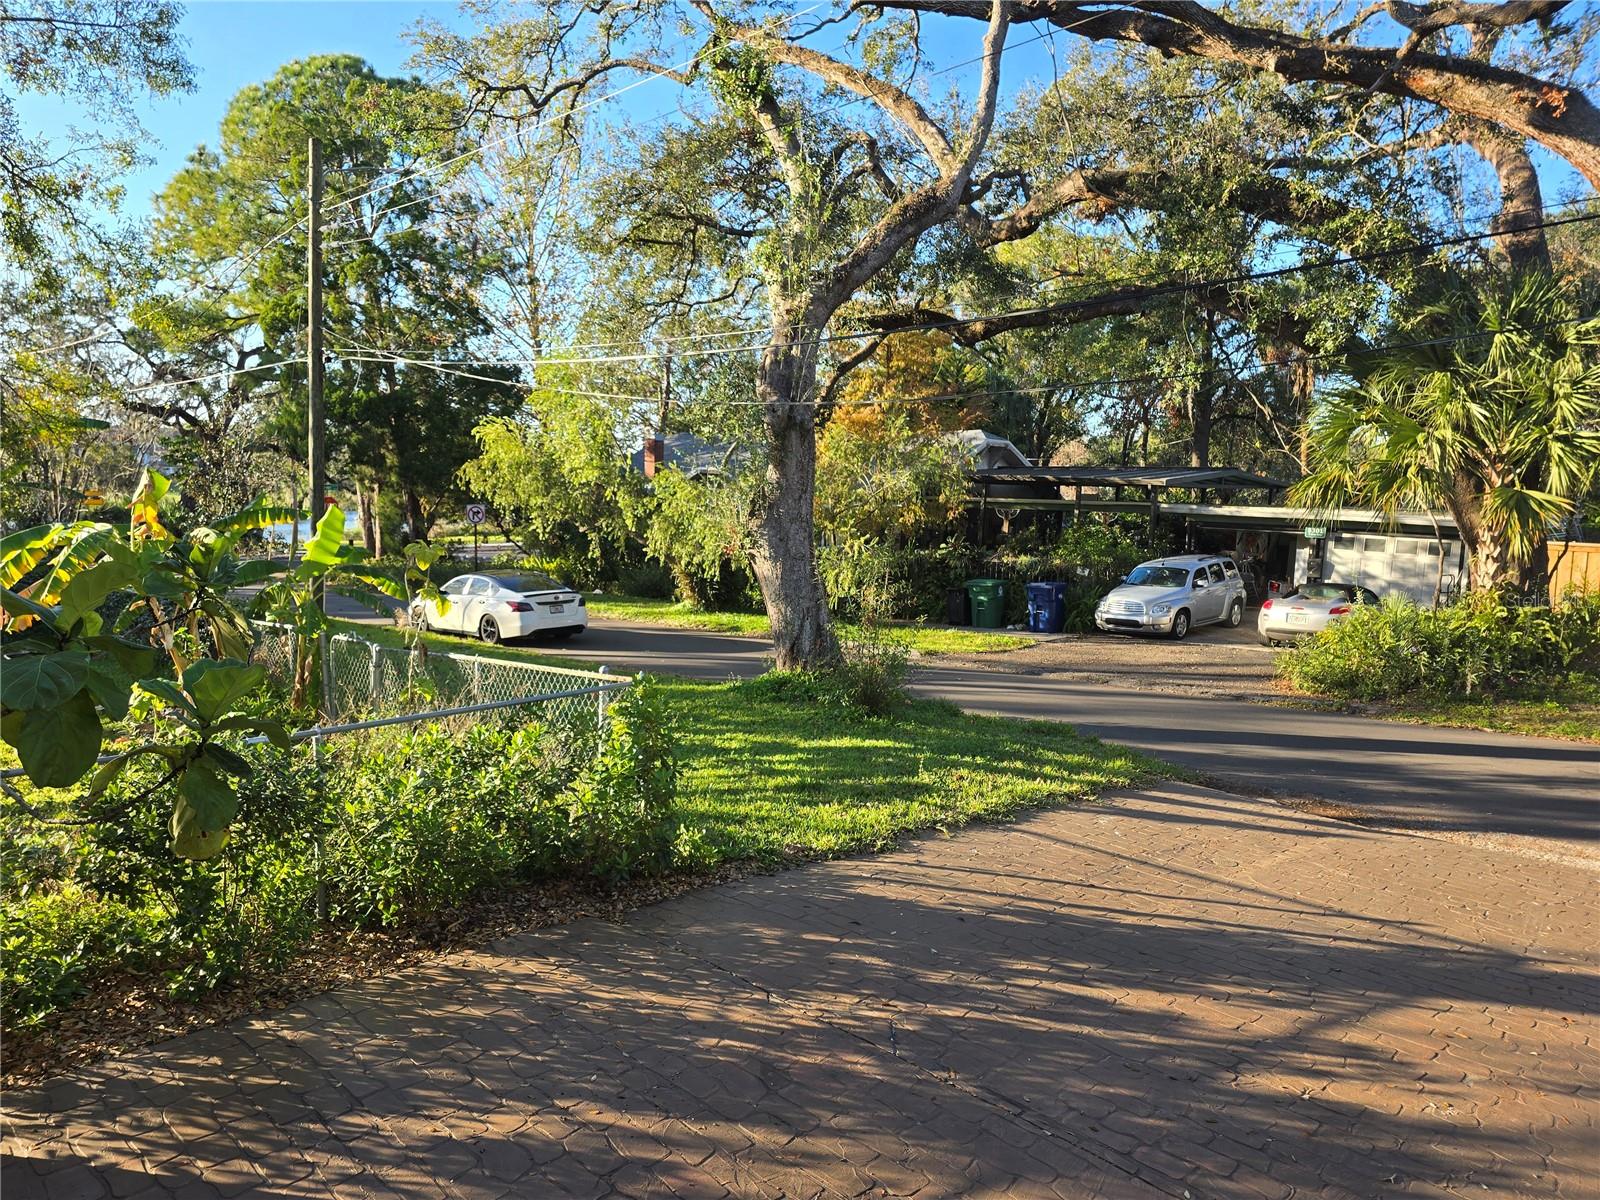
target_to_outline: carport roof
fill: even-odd
[[[1062,486],[1094,486],[1184,488],[1250,488],[1283,489],[1289,485],[1285,482],[1254,474],[1237,468],[1148,467],[1107,468],[1030,466],[976,471],[973,478],[980,483],[1032,483]]]

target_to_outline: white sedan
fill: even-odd
[[[1370,590],[1356,585],[1333,582],[1308,582],[1287,596],[1269,599],[1263,603],[1258,619],[1258,632],[1263,645],[1274,646],[1323,630],[1350,613],[1353,605],[1378,604],[1380,599]]]
[[[583,595],[536,571],[516,574],[471,574],[454,577],[440,589],[446,603],[418,599],[411,609],[411,623],[418,629],[474,634],[486,642],[493,643],[541,633],[564,637],[584,631],[589,620]]]

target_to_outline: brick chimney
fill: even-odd
[[[643,473],[647,479],[652,478],[663,463],[665,452],[663,439],[656,437],[646,437],[643,443]]]

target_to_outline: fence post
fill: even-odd
[[[311,739],[316,791],[318,799],[317,827],[314,842],[315,898],[315,913],[319,923],[326,924],[328,917],[328,896],[323,857],[324,849],[324,838],[321,808],[325,798],[323,783],[321,737],[314,734]]]
[[[324,631],[318,634],[318,646],[320,661],[322,708],[321,718],[331,720],[335,715],[335,683],[333,675],[333,661],[332,638]]]
[[[602,740],[606,731],[607,713],[609,693],[603,690],[597,693],[597,728]],[[598,667],[598,674],[604,676],[609,674],[607,666],[603,664]],[[601,686],[605,686],[603,680]]]
[[[474,655],[473,662],[473,677],[474,703],[483,703],[482,672],[483,658]]]
[[[380,681],[380,645],[373,641],[370,645],[369,690],[368,700],[370,704],[378,694]]]

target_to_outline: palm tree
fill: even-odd
[[[1329,394],[1313,417],[1310,433],[1311,469],[1290,491],[1290,500],[1324,512],[1352,503],[1390,513],[1445,508],[1454,519],[1470,556],[1470,588],[1493,589],[1542,577],[1548,528],[1592,502],[1600,473],[1600,320],[1575,287],[1544,273],[1529,273],[1482,294],[1463,288],[1422,310],[1406,330],[1422,344],[1386,352],[1359,372],[1359,382]]]

